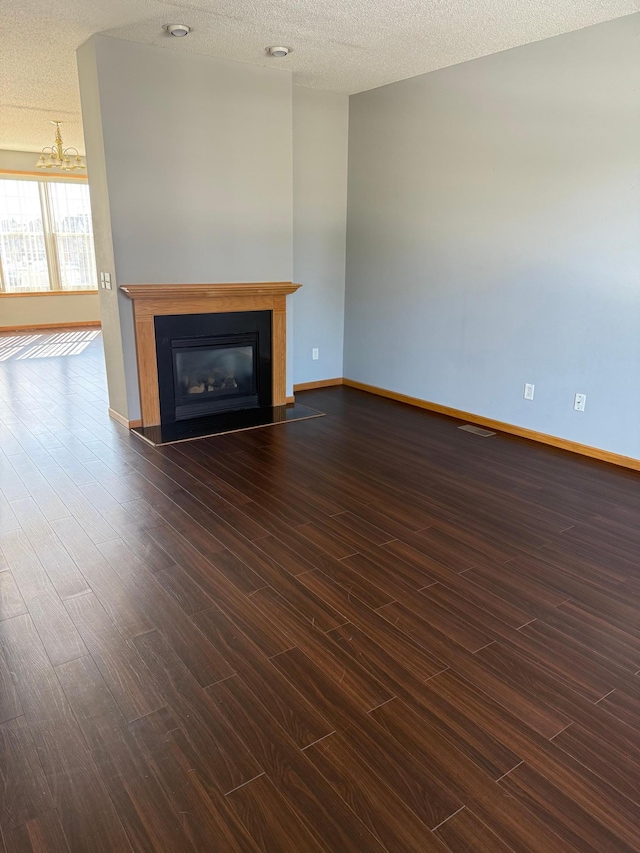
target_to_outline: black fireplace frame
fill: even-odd
[[[229,346],[235,344],[245,347],[249,341],[254,348],[255,359],[254,364],[256,390],[255,399],[247,399],[242,407],[248,409],[272,407],[272,310],[239,312],[220,312],[205,314],[158,315],[154,317],[160,410],[160,416],[162,425],[175,423],[179,420],[211,416],[210,412],[204,413],[198,412],[198,401],[194,399],[193,418],[178,404],[174,366],[174,352],[179,349]],[[240,406],[232,404],[230,408],[219,412],[237,411]]]

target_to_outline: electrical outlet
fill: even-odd
[[[524,399],[529,400],[533,400],[534,396],[535,384],[526,383],[524,387]]]
[[[319,358],[319,349],[317,348],[313,348],[312,351],[312,360],[318,360]]]
[[[574,399],[574,410],[578,411],[583,412],[585,411],[586,399],[586,394],[576,393]]]

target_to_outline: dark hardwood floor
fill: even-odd
[[[0,830],[5,852],[224,851],[486,853],[621,853],[640,849],[640,477],[633,473],[506,436],[483,438],[459,431],[451,420],[342,387],[300,394],[299,401],[327,412],[324,418],[154,449],[108,419],[100,334],[76,330],[68,333],[0,335]]]

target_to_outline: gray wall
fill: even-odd
[[[348,96],[298,87],[293,88],[293,197],[294,201],[293,258],[294,280],[305,285],[295,296],[295,316],[293,324],[293,375],[296,384],[343,376],[343,346],[347,180],[348,118]],[[312,360],[312,348],[319,348],[319,360]]]
[[[363,382],[631,456],[640,457],[640,227],[640,15],[634,15],[363,93],[350,98],[345,376]],[[586,412],[572,411],[574,392],[587,393]],[[533,403],[522,399],[524,382],[536,383]]]
[[[109,271],[112,275],[113,290],[99,289],[100,311],[108,390],[110,407],[125,418],[138,419],[140,405],[133,388],[127,386],[127,368],[129,372],[129,386],[137,381],[137,372],[131,377],[131,362],[135,366],[135,355],[130,352],[125,353],[115,270],[104,142],[102,129],[101,108],[97,62],[97,38],[92,38],[78,49],[77,55],[85,145],[87,152],[87,169],[90,176],[92,219],[96,259],[98,271]],[[133,402],[133,414],[129,415],[129,396]]]
[[[96,115],[85,127],[89,175],[96,207],[109,212],[117,284],[144,283],[181,283],[290,280],[293,275],[292,137],[292,88],[291,73],[95,36],[78,51],[83,117]],[[140,416],[131,301],[120,293],[118,309],[121,324],[128,412],[120,412],[131,420]],[[104,172],[104,180],[94,178],[94,172]],[[108,262],[107,249],[100,255]]]

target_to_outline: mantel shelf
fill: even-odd
[[[251,282],[247,283],[178,284],[137,284],[123,285],[119,288],[134,300],[147,299],[174,299],[200,297],[209,298],[224,297],[279,296],[292,294],[302,286],[291,282]]]

